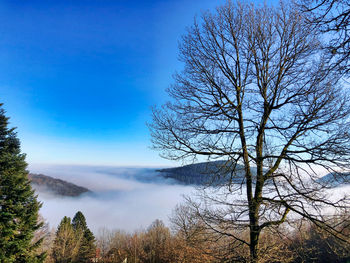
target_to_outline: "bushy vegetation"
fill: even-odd
[[[50,251],[45,263],[90,262],[112,263],[127,262],[150,263],[171,263],[175,262],[198,263],[202,262],[213,263],[219,263],[236,262],[245,263],[250,261],[249,248],[234,240],[232,236],[228,235],[224,236],[207,227],[201,219],[195,215],[190,207],[183,205],[175,209],[170,219],[171,223],[170,228],[164,225],[162,221],[156,220],[147,228],[130,233],[120,230],[111,230],[107,228],[99,229],[96,241],[94,236],[87,226],[84,215],[79,211],[72,220],[64,216],[53,237],[47,232],[46,250]],[[273,263],[331,262],[348,263],[350,259],[350,239],[342,240],[335,237],[332,233],[328,233],[303,219],[298,219],[286,228],[279,227],[266,229],[262,235],[260,246],[260,262]],[[338,231],[350,233],[350,218],[346,215],[338,215],[329,219]],[[246,232],[239,236],[243,239],[248,237],[250,233]],[[231,229],[233,235],[235,230]]]

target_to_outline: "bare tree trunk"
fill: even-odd
[[[250,250],[250,261],[251,263],[255,263],[259,262],[259,238],[260,232],[258,220],[258,209],[256,204],[252,203],[251,207],[250,222],[250,242],[249,246]]]

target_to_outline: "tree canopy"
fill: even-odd
[[[96,253],[95,238],[93,234],[87,226],[85,217],[82,212],[78,211],[72,220],[68,217],[65,216],[58,227],[56,234],[55,240],[54,240],[52,257],[55,263],[70,263],[74,262],[85,263],[93,262]]]
[[[290,218],[303,217],[335,235],[341,236],[342,232],[330,226],[324,213],[326,207],[335,213],[350,207],[348,195],[331,200],[327,192],[328,186],[317,181],[321,173],[331,172],[335,173],[349,169],[350,148],[349,117],[350,109],[349,96],[342,86],[342,73],[332,69],[324,51],[317,29],[308,23],[303,13],[299,12],[293,4],[282,3],[277,7],[256,7],[250,4],[228,2],[213,13],[207,12],[189,28],[180,43],[180,58],[184,65],[184,70],[174,75],[175,83],[167,90],[172,99],[160,108],[154,108],[153,121],[150,126],[154,148],[160,150],[163,157],[174,160],[218,159],[226,160],[227,184],[218,191],[209,189],[201,196],[205,202],[191,202],[202,220],[215,231],[232,237],[235,242],[241,242],[250,248],[251,262],[258,262],[262,253],[259,249],[259,240],[262,233],[285,222]],[[233,184],[237,165],[243,166],[245,180],[240,184]],[[249,232],[249,238],[233,233],[232,229]]]
[[[319,31],[324,36],[325,40],[324,48],[325,48],[328,60],[330,59],[334,68],[348,74],[350,73],[350,2],[346,0],[300,0],[299,5],[301,11],[306,13],[307,21]]]
[[[45,254],[36,255],[36,250],[39,246],[42,240],[41,238],[36,242],[32,242],[35,231],[39,229],[41,225],[38,221],[38,212],[41,205],[38,201],[33,189],[31,187],[28,178],[27,164],[25,160],[25,154],[21,154],[20,143],[13,128],[9,128],[9,118],[5,116],[5,112],[0,103],[0,252],[0,262],[8,263],[13,262],[43,262]]]
[[[75,230],[76,236],[81,236],[81,240],[79,248],[77,255],[76,262],[86,263],[91,262],[95,255],[96,251],[96,247],[94,243],[95,242],[95,238],[93,234],[87,226],[85,217],[81,211],[78,211],[75,215],[72,221],[72,225],[74,230]]]

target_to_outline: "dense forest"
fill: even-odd
[[[90,190],[88,189],[74,184],[63,180],[54,178],[46,175],[29,173],[28,176],[29,179],[33,188],[38,191],[63,196],[72,196],[70,197],[78,196],[84,193],[90,192]]]
[[[226,161],[214,161],[212,162],[205,162],[187,165],[179,167],[173,168],[168,168],[157,170],[163,178],[169,178],[173,179],[182,184],[202,185],[225,184],[230,180],[234,183],[243,183],[244,181],[243,167],[238,164],[235,168],[235,175],[231,174],[232,166],[233,165]]]

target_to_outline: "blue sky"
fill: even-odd
[[[159,157],[157,152],[150,149],[150,137],[145,123],[150,120],[150,106],[162,104],[167,99],[165,89],[171,84],[173,71],[181,69],[181,65],[177,60],[177,44],[186,27],[192,24],[195,15],[224,3],[220,0],[197,0],[189,1],[179,0],[143,1],[117,0],[17,1],[0,1],[0,99],[11,119],[11,125],[18,127],[17,131],[29,163],[81,164],[158,166],[177,165]]]

